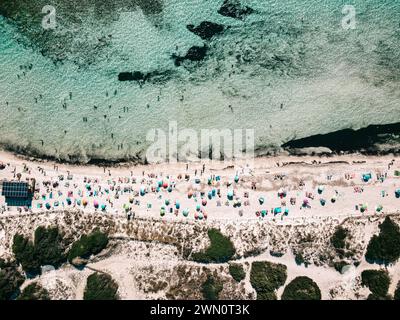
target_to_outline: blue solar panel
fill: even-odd
[[[12,182],[4,181],[2,184],[2,195],[6,197],[19,198],[27,198],[29,192],[28,183],[24,182]]]

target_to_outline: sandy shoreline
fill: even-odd
[[[394,156],[376,156],[348,155],[328,157],[305,156],[301,157],[287,156],[256,158],[250,165],[243,160],[232,163],[220,162],[186,163],[138,165],[131,166],[125,165],[109,168],[87,165],[60,164],[49,161],[38,162],[20,158],[3,150],[0,154],[0,161],[9,165],[0,172],[1,179],[16,179],[15,174],[21,172],[21,180],[36,178],[36,192],[32,207],[32,212],[46,211],[45,205],[49,204],[52,209],[76,208],[88,212],[94,211],[112,214],[125,214],[129,211],[137,217],[161,217],[166,220],[191,219],[197,214],[210,219],[236,219],[240,220],[257,219],[270,219],[283,222],[297,217],[311,219],[315,216],[327,215],[342,218],[347,216],[367,214],[376,214],[376,208],[382,207],[379,212],[399,212],[399,199],[395,199],[395,192],[400,186],[400,177],[395,176],[394,172],[400,169],[400,160]],[[366,183],[361,177],[366,173],[371,173],[371,179]],[[368,208],[364,212],[355,209],[364,205]],[[183,210],[188,210],[188,218],[183,217]],[[102,205],[106,207],[104,211],[100,209]]]
[[[67,264],[60,269],[43,273],[37,280],[49,291],[54,299],[82,299],[87,276],[95,270],[109,273],[119,284],[119,294],[122,299],[201,299],[200,287],[208,272],[217,272],[224,286],[219,298],[230,299],[255,299],[255,293],[249,282],[250,265],[254,261],[269,261],[286,265],[288,274],[286,284],[297,276],[306,275],[313,279],[321,289],[323,299],[365,299],[370,291],[360,284],[360,273],[367,269],[380,269],[379,265],[370,265],[364,258],[366,247],[372,235],[378,233],[378,226],[388,215],[398,223],[400,215],[400,201],[393,192],[400,188],[400,178],[394,174],[400,168],[400,158],[393,156],[348,155],[328,157],[307,156],[301,157],[288,156],[256,158],[250,167],[244,162],[232,164],[220,163],[206,163],[202,174],[203,164],[173,164],[122,166],[110,168],[55,163],[50,161],[33,161],[0,151],[0,161],[7,166],[0,173],[0,179],[17,179],[17,173],[21,173],[21,181],[35,177],[37,189],[31,210],[5,208],[3,196],[0,201],[3,211],[0,215],[0,257],[11,257],[12,236],[17,232],[31,238],[36,226],[57,226],[66,237],[75,239],[97,227],[109,234],[112,244],[107,251],[91,260],[88,266],[93,269],[78,270]],[[233,242],[236,250],[234,261],[242,264],[246,272],[246,279],[238,284],[229,276],[228,264],[203,264],[188,260],[183,251],[196,252],[208,246],[208,228],[217,228]],[[350,268],[343,274],[332,268],[339,260],[329,240],[339,224],[350,231],[349,249],[354,253],[344,261]],[[392,279],[389,293],[393,294],[398,278],[398,262],[387,269]],[[298,265],[293,259],[299,253],[310,266]],[[108,206],[104,211],[94,207],[94,201]],[[372,173],[368,183],[362,179],[364,173]],[[72,190],[71,205],[66,204],[66,199]],[[39,203],[50,203],[50,208],[38,207]],[[182,214],[186,207],[189,212],[187,218]],[[211,194],[213,189],[218,190],[220,196]],[[366,205],[366,210],[362,213],[359,205]],[[281,208],[281,212],[274,214],[274,208]],[[134,213],[134,218],[126,219],[129,213]],[[262,210],[268,211],[264,217],[259,214]],[[327,199],[324,206],[320,203],[321,198]],[[230,190],[234,192],[233,198],[228,198]],[[278,297],[284,291],[282,286],[278,291]],[[181,208],[175,212],[177,200]],[[296,198],[296,204],[291,204],[291,198]],[[87,199],[87,206],[82,205],[83,199]],[[308,198],[308,207],[302,204]],[[377,213],[379,204],[383,208]],[[260,204],[261,196],[265,202]]]

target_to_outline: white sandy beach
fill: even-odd
[[[256,295],[249,282],[250,265],[252,261],[268,261],[286,264],[288,276],[287,283],[297,276],[306,275],[313,279],[321,289],[323,299],[365,299],[370,291],[359,283],[362,270],[381,268],[365,262],[364,253],[370,237],[378,231],[378,226],[388,214],[399,221],[400,199],[395,197],[395,190],[400,189],[400,177],[395,176],[395,171],[400,169],[400,159],[390,156],[375,156],[349,155],[329,157],[282,157],[257,158],[251,168],[242,163],[231,165],[221,163],[206,164],[205,171],[201,174],[202,164],[189,164],[188,171],[184,163],[141,166],[127,165],[106,168],[53,163],[49,161],[38,161],[0,152],[0,161],[7,166],[0,173],[1,179],[17,179],[17,173],[21,173],[20,181],[35,177],[37,192],[31,209],[7,208],[2,200],[3,212],[0,216],[0,256],[10,256],[12,237],[17,231],[30,237],[38,225],[57,225],[67,237],[76,238],[97,226],[109,231],[112,239],[112,247],[90,262],[84,272],[67,265],[57,270],[44,272],[38,280],[56,299],[82,299],[87,275],[97,270],[109,273],[119,283],[119,294],[122,299],[201,299],[198,289],[206,276],[205,265],[186,260],[180,251],[183,246],[195,252],[204,249],[208,243],[206,232],[209,227],[217,227],[234,242],[237,254],[236,260],[245,266],[246,279],[238,284],[229,276],[228,264],[209,264],[206,269],[217,272],[225,284],[220,297],[226,299],[253,299]],[[331,267],[335,260],[329,240],[337,225],[344,225],[351,233],[350,249],[355,253],[348,261],[349,269],[342,274]],[[399,263],[388,268],[392,281],[389,292],[393,294],[397,282]],[[294,253],[299,251],[310,266],[297,265],[294,260]],[[94,209],[94,201],[106,205],[106,210]],[[213,189],[220,190],[220,196],[207,196]],[[366,183],[362,178],[365,173],[371,173],[371,179]],[[229,190],[235,190],[233,200],[227,200]],[[153,191],[161,180],[167,186]],[[219,181],[212,180],[209,186],[208,178],[219,175]],[[180,202],[180,208],[175,216],[175,201]],[[255,215],[262,210],[268,211],[265,217]],[[71,205],[67,204],[66,199],[72,190]],[[368,208],[362,213],[356,206],[364,205]],[[282,213],[274,214],[270,211],[279,207]],[[203,206],[200,190],[208,202]],[[190,211],[187,217],[182,214],[185,207]],[[144,195],[139,195],[142,188],[149,189]],[[126,217],[129,212],[134,214],[129,222]],[[160,215],[161,206],[165,208],[165,216]],[[286,196],[279,197],[277,192],[286,192]],[[312,243],[304,242],[307,237],[312,237]],[[260,196],[266,200],[262,206],[259,201]],[[326,199],[325,207],[321,205],[320,199]],[[358,267],[350,266],[357,261],[361,262]],[[296,204],[289,203],[291,198],[296,198]],[[164,203],[167,198],[171,201],[169,207]],[[44,203],[50,203],[50,210],[44,207]],[[282,286],[278,291],[278,297],[284,291]],[[88,200],[86,207],[82,205],[84,199]],[[307,198],[308,208],[302,204]],[[42,183],[50,181],[48,188]],[[375,211],[380,204],[383,210]],[[188,197],[190,189],[194,195]],[[275,252],[283,256],[270,255]],[[242,206],[234,207],[239,201]],[[290,210],[286,216],[284,209]],[[52,191],[53,199],[48,198]]]
[[[202,163],[188,165],[181,163],[176,164],[142,165],[134,166],[122,165],[118,167],[104,168],[93,166],[80,166],[47,162],[34,162],[19,158],[8,153],[0,152],[0,161],[7,165],[5,169],[0,171],[0,179],[17,180],[16,173],[21,173],[20,181],[36,178],[36,192],[31,211],[34,213],[46,211],[46,203],[53,209],[78,208],[88,212],[98,211],[107,214],[124,214],[131,211],[137,218],[158,217],[166,220],[175,219],[194,219],[196,213],[211,220],[230,219],[272,219],[283,222],[292,218],[321,216],[344,217],[366,214],[376,214],[376,207],[382,206],[381,212],[398,212],[400,200],[395,198],[395,190],[400,189],[400,177],[394,175],[396,170],[400,170],[400,160],[390,156],[378,156],[374,157],[355,155],[328,157],[291,157],[287,156],[255,159],[253,167],[247,167],[245,162],[232,164],[218,163],[206,164],[202,174]],[[368,208],[362,213],[355,208],[363,204]],[[367,182],[363,181],[363,174],[371,174],[371,179]],[[264,218],[256,216],[263,210],[268,213]],[[274,208],[281,208],[279,214],[273,214]],[[230,201],[227,196],[229,192],[235,192]],[[162,207],[165,211],[165,216],[159,217]],[[188,218],[182,214],[185,208],[188,212]],[[278,197],[278,192],[285,193],[285,196]],[[3,213],[14,213],[14,208]],[[140,190],[145,191],[145,195],[140,195]],[[325,200],[325,205],[321,206],[321,200]],[[96,201],[99,208],[93,207]],[[261,205],[260,198],[265,199]],[[158,188],[159,184],[166,184]]]

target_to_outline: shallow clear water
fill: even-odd
[[[341,25],[343,7],[349,1],[261,1],[241,1],[256,10],[242,21],[217,14],[223,1],[195,0],[159,0],[154,8],[138,4],[128,6],[122,1],[108,1],[101,7],[94,1],[80,1],[81,7],[74,7],[70,1],[54,1],[57,12],[57,30],[47,31],[41,29],[41,8],[46,1],[31,1],[30,9],[7,9],[0,19],[0,143],[14,148],[63,159],[86,161],[95,158],[111,160],[141,157],[149,143],[145,141],[146,132],[154,127],[168,130],[169,121],[178,121],[178,128],[254,128],[257,147],[275,147],[291,139],[348,128],[359,128],[367,125],[400,122],[400,1],[351,1],[356,10],[356,29],[344,30]],[[207,43],[209,49],[204,61],[175,66],[171,54],[184,55],[191,46],[202,46],[205,42],[186,28],[187,23],[197,25],[204,21],[211,21],[230,27]],[[159,80],[143,83],[118,81],[119,72],[162,72]],[[19,10],[28,10],[29,15],[20,14]]]

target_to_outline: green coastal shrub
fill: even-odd
[[[24,282],[24,278],[16,268],[7,266],[0,269],[0,300],[10,300],[14,298],[19,292],[19,288],[22,284]]]
[[[275,291],[285,283],[287,276],[287,267],[282,264],[278,264],[265,261],[258,261],[252,263],[250,274],[250,282],[252,286],[257,292],[257,299],[260,300],[264,299],[268,300],[272,300],[277,299]]]
[[[233,244],[230,239],[222,234],[219,230],[215,229],[208,230],[208,235],[210,240],[210,244],[208,248],[203,252],[193,253],[192,258],[194,261],[204,263],[224,263],[230,260],[235,253],[235,249]]]
[[[218,300],[220,291],[222,291],[223,287],[223,285],[212,276],[208,274],[207,279],[203,284],[202,287],[202,294],[204,299],[207,300]]]
[[[244,270],[242,264],[232,263],[229,265],[229,272],[233,279],[238,282],[242,281],[245,278],[246,274]]]
[[[25,287],[25,288],[17,299],[18,300],[50,300],[49,296],[48,291],[41,286],[37,283],[33,283]]]
[[[62,243],[62,238],[59,234],[58,228],[50,228],[38,227],[35,231],[34,239],[33,243],[19,234],[15,234],[13,240],[12,250],[18,263],[20,263],[24,271],[33,276],[40,274],[41,270],[40,267],[44,265],[51,265],[57,268],[67,260],[64,253],[64,247]]]
[[[292,280],[285,288],[281,298],[283,300],[321,300],[321,292],[317,284],[313,280],[308,277],[304,276],[300,276]]]
[[[64,248],[62,244],[62,238],[59,233],[58,228],[50,228],[38,227],[35,231],[34,241],[34,245],[35,253],[40,261],[40,265],[51,265],[57,268],[67,260],[64,253]]]
[[[33,243],[19,234],[15,234],[13,240],[12,250],[14,254],[16,261],[21,264],[24,271],[30,274],[35,275],[40,273],[40,264],[39,260],[36,255],[34,248]]]
[[[84,293],[84,300],[118,300],[118,293],[117,295],[118,288],[118,284],[114,281],[110,275],[96,272],[92,274],[87,278],[87,282]]]
[[[108,235],[97,230],[88,235],[82,235],[78,241],[74,242],[68,254],[68,260],[71,264],[73,260],[78,257],[82,258],[87,259],[92,255],[98,254],[107,246],[108,242]]]
[[[367,298],[367,300],[392,300],[392,297],[390,295],[380,296],[373,293],[371,293]]]
[[[400,300],[400,280],[397,285],[396,289],[394,293],[394,300]]]
[[[383,270],[364,270],[361,274],[362,281],[362,285],[367,286],[373,295],[373,296],[378,297],[386,297],[389,288],[390,282],[390,278],[387,272]]]
[[[371,263],[385,264],[386,265],[396,262],[400,256],[400,230],[399,226],[388,217],[386,217],[383,223],[382,222],[379,226],[380,231],[379,235],[375,235],[370,239],[365,256],[367,261]]]
[[[348,235],[348,230],[342,227],[343,226],[338,226],[335,231],[330,240],[331,243],[338,253],[343,254],[343,250],[345,249],[346,239]]]

